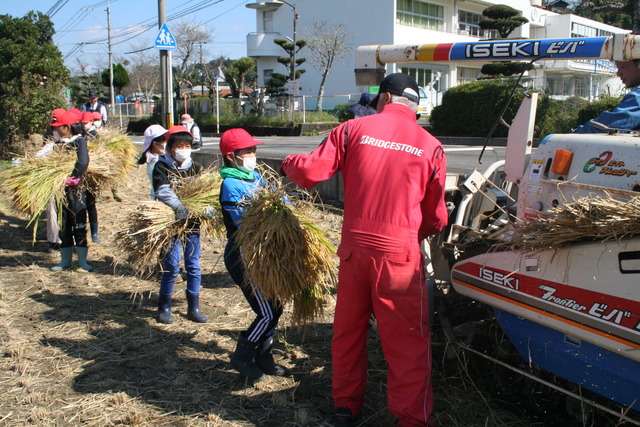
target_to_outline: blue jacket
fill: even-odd
[[[223,219],[227,232],[227,237],[231,238],[240,225],[245,215],[245,209],[242,202],[252,196],[256,191],[258,187],[266,187],[264,179],[256,170],[252,171],[253,176],[253,180],[249,180],[231,177],[224,178],[221,186],[220,197]]]
[[[597,128],[592,125],[590,121],[594,121],[615,129],[636,130],[640,129],[640,86],[625,95],[620,104],[612,111],[605,111],[595,118],[574,130],[573,133],[602,133],[606,131]]]

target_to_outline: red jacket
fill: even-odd
[[[290,155],[283,162],[282,169],[293,182],[305,188],[310,188],[334,175],[337,171],[342,171],[344,186],[344,217],[342,242],[362,246],[393,251],[406,247],[440,231],[447,225],[448,215],[444,199],[446,168],[446,159],[441,143],[416,123],[415,114],[410,108],[401,104],[394,103],[386,105],[381,113],[348,121],[335,128],[324,142],[310,154]],[[348,133],[348,143],[344,142]]]

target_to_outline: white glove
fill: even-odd
[[[206,206],[203,211],[202,214],[204,216],[210,219],[212,219],[215,217],[216,213],[216,209],[212,206]]]

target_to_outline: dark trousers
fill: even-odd
[[[96,196],[92,192],[88,191],[86,193],[86,199],[88,218],[90,224],[98,224],[98,217],[96,201]]]
[[[227,269],[234,282],[240,287],[248,303],[256,315],[256,317],[247,330],[246,334],[248,341],[256,343],[261,342],[274,335],[277,324],[283,310],[280,301],[270,301],[263,297],[257,288],[252,287],[245,275],[245,269],[244,264],[241,258],[240,251],[237,247],[235,241],[229,240],[225,248],[224,261]]]
[[[72,188],[68,187],[66,191],[68,205],[63,207],[63,219],[62,228],[60,232],[61,247],[70,247],[74,246],[83,247],[87,247],[87,231],[86,226],[87,216],[86,191],[81,191],[76,187]]]

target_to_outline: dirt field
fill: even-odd
[[[221,260],[221,243],[203,240],[201,309],[211,320],[206,324],[195,324],[186,319],[185,283],[176,284],[174,324],[164,326],[155,321],[158,279],[140,280],[127,265],[120,263],[110,240],[119,220],[149,193],[144,169],[136,170],[128,186],[119,190],[125,200],[119,204],[105,194],[99,204],[101,244],[90,245],[89,261],[96,269],[90,273],[75,269],[54,273],[48,269],[59,261],[59,254],[48,255],[42,221],[36,243],[32,244],[26,218],[15,213],[4,196],[0,202],[0,337],[3,357],[0,361],[0,425],[13,426],[123,425],[142,426],[329,426],[332,411],[330,342],[333,299],[328,299],[325,317],[305,330],[291,326],[286,315],[281,321],[275,351],[276,360],[290,368],[293,376],[282,378],[268,377],[252,386],[228,365],[239,332],[248,326],[254,315],[229,277]],[[435,419],[438,426],[512,426],[553,424],[523,420],[519,410],[488,397],[456,363],[445,362],[445,345],[436,330],[434,337],[434,373]],[[360,426],[392,426],[396,420],[387,410],[385,394],[386,367],[373,326],[370,333],[369,391]],[[341,217],[328,214],[324,225],[339,231]]]

